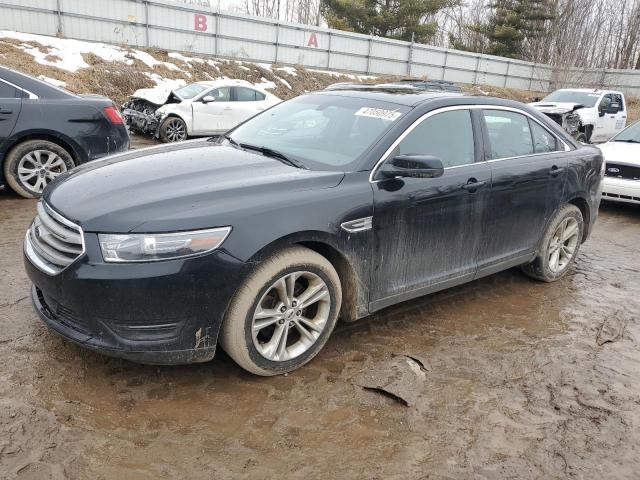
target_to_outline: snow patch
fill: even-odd
[[[155,82],[157,87],[172,90],[179,88],[187,84],[184,79],[168,79],[163,77],[156,73],[150,73],[146,72],[143,74]]]
[[[287,88],[292,89],[292,87],[285,79],[281,78],[279,78],[280,82],[282,82]]]
[[[67,86],[66,82],[42,75],[39,75],[37,78],[48,83],[57,87],[64,88]]]
[[[296,68],[287,66],[283,67],[274,68],[276,69],[274,70],[282,71],[292,76],[297,76],[297,72]]]
[[[68,71],[73,72],[89,66],[83,59],[82,54],[92,53],[106,61],[113,62],[120,62],[131,64],[132,60],[127,58],[128,51],[119,47],[98,43],[38,35],[5,30],[0,32],[0,38],[10,38],[24,42],[36,42],[48,48],[46,54],[38,48],[31,45],[23,44],[18,47],[33,56],[36,62],[44,65],[53,66]],[[57,56],[61,60],[46,60],[47,56]]]
[[[192,62],[203,64],[205,61],[204,59],[195,57],[189,57],[176,52],[171,52],[167,54],[169,57],[183,62],[189,64]]]
[[[261,77],[260,82],[254,83],[253,85],[258,88],[265,89],[274,89],[277,87],[276,86],[275,82],[271,81],[268,80],[263,77]]]

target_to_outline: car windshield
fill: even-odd
[[[183,99],[191,99],[195,97],[201,93],[209,88],[208,86],[199,84],[190,84],[175,90],[175,93]]]
[[[630,126],[624,130],[614,137],[611,141],[619,142],[640,143],[640,122],[636,122],[636,123]]]
[[[231,132],[230,138],[238,144],[264,148],[275,151],[299,162],[307,168],[315,170],[335,170],[346,171],[355,165],[363,153],[388,131],[409,108],[401,105],[369,99],[327,95],[311,95],[302,96],[280,104],[246,122]]]
[[[558,90],[545,97],[541,102],[570,103],[580,104],[588,108],[594,107],[601,95],[598,93],[564,90]]]

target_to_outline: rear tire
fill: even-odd
[[[315,357],[326,343],[337,321],[342,298],[340,280],[334,268],[326,258],[308,248],[297,246],[281,251],[263,261],[236,292],[226,315],[219,338],[222,348],[242,368],[257,375],[271,376],[288,372],[297,369]]]
[[[523,272],[533,278],[546,282],[552,282],[560,279],[567,273],[578,255],[583,236],[584,224],[582,213],[575,205],[567,204],[559,210],[551,221],[543,238],[538,255],[530,264],[522,266]]]
[[[177,142],[187,140],[188,136],[188,132],[186,124],[181,118],[174,116],[170,116],[163,121],[160,130],[160,138],[162,142],[167,143]]]
[[[41,196],[44,189],[53,179],[75,166],[74,162],[70,154],[62,147],[52,142],[45,140],[29,140],[17,145],[9,152],[4,161],[4,175],[9,186],[19,195],[25,198],[37,198]]]

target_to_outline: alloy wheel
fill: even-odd
[[[172,118],[167,121],[166,131],[166,135],[167,139],[171,142],[176,142],[185,140],[187,137],[186,128],[184,124],[181,120],[176,118]]]
[[[17,171],[19,180],[24,188],[35,194],[40,195],[48,184],[59,175],[67,171],[67,166],[63,159],[56,153],[48,150],[39,149],[30,152],[24,155],[19,161]]]
[[[290,360],[301,355],[310,349],[322,334],[327,324],[331,310],[331,296],[326,283],[320,276],[308,271],[297,271],[280,277],[268,288],[258,303],[253,315],[251,330],[254,347],[263,357],[271,361],[280,362]]]
[[[563,220],[557,228],[550,241],[548,252],[548,261],[549,269],[555,273],[559,273],[568,267],[577,249],[579,237],[579,225],[575,218],[569,217]]]

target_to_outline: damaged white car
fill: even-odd
[[[627,116],[625,96],[622,92],[596,89],[560,89],[552,93],[540,101],[528,104],[551,118],[560,125],[577,140],[586,143],[598,143],[607,141],[625,128]]]
[[[196,82],[174,90],[169,90],[160,88],[140,89],[133,94],[130,100],[123,105],[123,116],[127,125],[131,131],[147,135],[152,135],[164,142],[173,142],[185,140],[189,137],[213,135],[223,133],[262,111],[282,101],[277,96],[256,87],[251,83],[240,80],[217,80]]]

